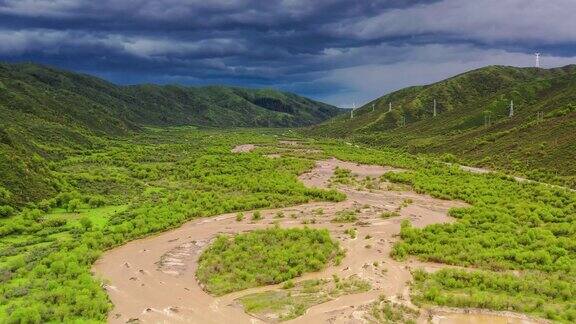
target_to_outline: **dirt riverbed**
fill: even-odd
[[[307,274],[297,280],[332,277],[333,273],[343,278],[355,274],[371,283],[372,290],[362,293],[342,296],[334,300],[311,307],[304,315],[290,321],[294,323],[348,323],[363,322],[365,306],[383,295],[410,306],[409,287],[407,283],[411,280],[411,269],[420,267],[432,272],[443,265],[413,261],[399,262],[390,258],[390,252],[400,230],[400,223],[407,218],[416,227],[423,227],[431,224],[454,221],[446,215],[449,208],[466,205],[462,202],[442,200],[410,191],[360,190],[346,186],[337,187],[348,196],[346,200],[338,203],[326,202],[315,202],[291,207],[262,211],[264,219],[257,222],[250,221],[250,212],[245,213],[247,217],[238,223],[235,218],[236,214],[227,214],[190,221],[178,228],[153,236],[133,241],[105,253],[93,266],[94,273],[108,283],[105,287],[114,306],[107,319],[112,323],[138,322],[155,323],[261,323],[262,321],[245,313],[235,300],[245,295],[274,288],[270,286],[245,290],[218,297],[211,296],[202,290],[194,276],[198,258],[204,247],[219,233],[236,233],[269,227],[275,220],[282,228],[296,227],[327,228],[348,252],[339,266],[329,266],[320,272]],[[362,165],[330,159],[317,162],[313,170],[300,176],[300,180],[308,186],[326,188],[336,167],[349,169],[357,178],[378,177],[386,172],[400,171],[389,167]],[[473,317],[467,317],[470,321],[461,321],[468,315],[455,312],[433,312],[422,315],[418,322],[451,323],[492,323],[500,319],[507,323],[531,323],[525,318],[482,313],[476,322]],[[361,224],[339,224],[330,222],[338,211],[356,209]],[[380,218],[382,212],[395,210],[408,200],[412,202],[400,209],[400,216],[387,219]],[[244,145],[236,148],[233,152],[244,152],[252,150],[254,146]],[[353,227],[357,229],[357,238],[352,238],[343,231]],[[273,216],[280,210],[286,217],[277,219]],[[302,225],[303,221],[315,219],[315,224]],[[319,209],[323,209],[321,215],[315,215]]]

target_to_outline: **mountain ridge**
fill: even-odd
[[[357,109],[352,120],[349,114],[336,117],[318,125],[312,126],[306,133],[316,136],[337,137],[377,146],[401,148],[413,153],[451,154],[448,159],[458,159],[463,163],[509,171],[536,179],[576,187],[576,164],[573,160],[576,145],[576,64],[552,69],[520,68],[505,66],[490,66],[466,72],[429,85],[408,87],[382,96]],[[514,117],[509,117],[510,101],[514,102]],[[437,103],[437,116],[433,117],[433,104],[435,98]],[[387,112],[391,101],[393,107],[392,112]],[[540,112],[544,118],[537,117]]]
[[[22,204],[27,201],[35,201],[50,194],[57,185],[49,174],[49,161],[61,158],[72,152],[97,146],[108,136],[123,136],[140,130],[146,126],[181,126],[188,125],[202,127],[295,127],[311,125],[335,116],[341,112],[339,108],[290,93],[267,89],[250,89],[223,86],[193,87],[170,85],[135,85],[127,86],[117,85],[96,77],[31,63],[13,64],[0,63],[0,206],[9,203]]]

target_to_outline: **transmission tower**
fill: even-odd
[[[488,110],[486,113],[485,111],[484,118],[484,125],[487,127],[491,126],[491,114]]]
[[[512,99],[510,103],[509,114],[509,116],[511,119],[514,115],[514,104]]]
[[[538,112],[537,113],[537,123],[544,121],[544,112],[540,111]]]

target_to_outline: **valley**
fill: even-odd
[[[388,150],[378,150],[331,140],[321,141],[300,138],[290,130],[260,130],[214,131],[191,128],[151,129],[137,136],[109,141],[104,149],[85,150],[56,163],[53,174],[68,191],[0,221],[4,273],[2,317],[33,321],[87,319],[115,322],[198,321],[253,320],[289,316],[291,322],[322,322],[337,318],[362,321],[374,319],[374,305],[382,298],[387,313],[424,323],[430,318],[446,323],[459,316],[477,316],[488,321],[570,321],[572,315],[574,255],[570,246],[575,197],[572,191],[543,184],[524,182],[496,173],[472,173],[429,158]],[[311,280],[363,280],[361,286],[334,295],[298,307],[297,298],[270,314],[265,303],[257,307],[265,313],[246,314],[240,305],[242,298],[252,298],[251,307],[256,307],[257,295],[280,286],[262,286],[216,297],[204,291],[196,279],[197,260],[218,234],[230,235],[274,227],[326,229],[346,252],[339,265],[323,265],[322,270],[293,278],[294,285],[305,284]],[[472,311],[471,315],[462,315],[458,309],[489,309],[497,312]],[[558,287],[547,292],[544,287]]]
[[[249,112],[249,124],[198,122],[179,117],[182,123],[154,119],[153,112],[162,106],[135,106],[113,99],[128,89],[86,77],[35,66],[8,67],[12,77],[1,79],[6,90],[0,94],[0,175],[0,323],[82,322],[147,323],[186,322],[397,323],[466,323],[570,323],[576,319],[576,230],[576,195],[571,184],[570,151],[549,151],[568,174],[557,179],[532,176],[537,168],[508,169],[491,163],[473,168],[448,150],[424,153],[362,139],[391,136],[412,128],[425,135],[425,117],[404,127],[378,130],[360,125],[371,113],[360,107],[354,120],[332,108],[286,94],[219,88],[215,97],[242,95],[250,108],[280,117],[268,97],[286,96],[281,107],[295,109],[289,123],[258,122],[260,113]],[[108,102],[115,112],[89,113],[90,102]],[[146,101],[173,88],[154,88],[153,93],[140,93],[136,97]],[[552,119],[570,129],[572,111]],[[297,122],[298,108],[317,117]],[[194,98],[215,89],[188,89]],[[457,108],[442,113],[447,119],[460,113]],[[570,67],[548,73],[571,75]],[[314,127],[301,127],[334,117]],[[562,141],[572,145],[569,131]],[[524,82],[531,72],[517,77]],[[333,133],[340,126],[347,134]],[[546,155],[529,154],[537,160]],[[226,107],[237,107],[236,99]]]
[[[0,324],[284,324],[576,324],[576,24],[576,1],[349,0],[227,0],[223,1],[165,0],[96,1],[78,0],[0,0]]]
[[[442,268],[442,264],[416,261],[398,262],[389,256],[400,230],[402,220],[410,220],[414,227],[424,227],[431,224],[454,222],[447,214],[450,208],[467,206],[463,202],[441,200],[407,191],[395,191],[337,186],[348,198],[342,202],[324,203],[317,202],[293,207],[261,211],[263,218],[256,221],[249,218],[238,220],[235,213],[221,215],[184,224],[179,228],[153,237],[135,241],[106,253],[94,266],[95,273],[107,282],[106,288],[115,306],[107,320],[120,323],[132,320],[147,322],[187,322],[220,323],[224,322],[255,323],[255,319],[276,322],[278,314],[266,316],[245,313],[238,301],[251,295],[282,288],[275,286],[248,289],[215,297],[203,290],[194,274],[200,253],[221,233],[231,234],[276,226],[283,228],[304,227],[326,229],[341,242],[346,255],[340,264],[298,278],[297,282],[356,277],[370,285],[368,291],[335,298],[305,310],[303,314],[289,321],[297,323],[347,323],[351,321],[370,320],[369,313],[371,305],[381,295],[395,303],[417,309],[410,301],[411,272],[420,268],[433,272]],[[298,177],[305,185],[327,189],[337,168],[351,170],[354,177],[376,179],[386,172],[398,172],[402,170],[377,166],[362,165],[332,159],[319,161],[313,169]],[[518,314],[483,313],[458,316],[483,317],[485,322],[530,323],[538,322]],[[433,322],[446,323],[452,313],[441,309],[428,309],[415,318],[422,323],[431,317]],[[348,223],[333,223],[334,217],[340,213],[352,210],[358,214],[357,220]],[[180,270],[167,269],[160,266],[165,258]],[[382,218],[381,214],[399,210],[397,217]],[[246,152],[247,144],[234,147],[233,152]],[[289,145],[282,150],[297,151],[299,146]],[[385,182],[376,186],[383,187],[390,185]]]

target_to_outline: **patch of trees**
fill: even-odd
[[[342,258],[343,252],[336,241],[331,239],[328,231],[305,228],[301,229],[282,229],[277,227],[230,236],[221,235],[211,244],[201,256],[196,274],[204,289],[213,294],[220,295],[252,287],[274,284],[286,281],[308,272],[320,271],[329,261],[337,261]]]

